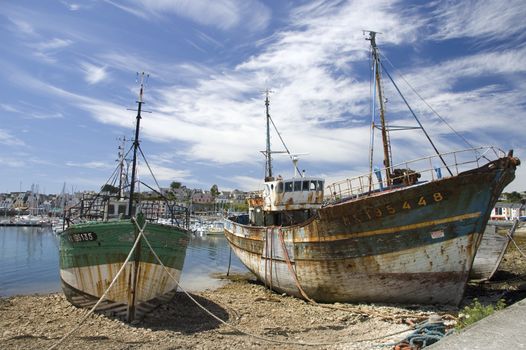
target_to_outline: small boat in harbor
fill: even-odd
[[[415,114],[409,109],[435,150],[437,154],[393,165],[387,125],[385,119],[384,99],[381,80],[381,63],[375,32],[369,32],[368,39],[371,43],[373,79],[374,83],[372,103],[378,98],[385,168],[373,170],[371,149],[370,173],[325,186],[322,178],[306,176],[296,171],[294,176],[284,179],[273,175],[269,128],[268,93],[266,98],[267,114],[267,140],[264,190],[248,200],[249,214],[227,218],[225,226],[225,235],[236,255],[266,286],[278,292],[320,302],[368,302],[442,304],[457,305],[462,298],[477,249],[492,209],[505,186],[514,179],[516,166],[521,163],[511,151],[507,154],[494,147],[482,147],[446,153],[439,153]],[[373,130],[377,126],[373,118]]]
[[[518,218],[510,222],[500,223],[488,223],[483,235],[475,257],[470,275],[470,279],[482,281],[490,280],[497,271],[506,251],[520,224],[519,218]],[[524,207],[523,203],[518,212]]]
[[[64,294],[74,306],[90,308],[99,303],[96,311],[130,321],[140,318],[160,304],[169,300],[174,296],[183,266],[190,233],[188,229],[189,215],[187,209],[170,202],[157,191],[158,196],[163,199],[156,201],[144,200],[136,190],[138,183],[136,175],[139,151],[143,156],[139,141],[140,120],[143,101],[143,82],[141,81],[136,121],[135,136],[132,147],[125,155],[124,148],[119,149],[120,163],[111,184],[106,184],[99,193],[87,195],[76,205],[67,209],[65,217],[65,230],[59,233],[60,241],[60,275]],[[131,181],[127,181],[127,175],[123,172],[125,156],[133,152]],[[161,208],[165,208],[169,214],[169,224],[159,216]],[[140,183],[151,189],[147,184]]]
[[[207,228],[206,230],[206,234],[209,235],[223,235],[224,233],[224,222],[221,220],[216,220],[209,223]]]

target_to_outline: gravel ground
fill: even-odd
[[[426,320],[432,313],[439,313],[451,325],[458,309],[454,308],[412,305],[399,306],[392,305],[348,304],[314,305],[299,299],[269,292],[250,275],[237,275],[228,278],[232,281],[219,289],[190,294],[192,297],[226,323],[222,323],[204,312],[183,292],[178,293],[173,301],[158,308],[141,321],[127,324],[118,320],[99,315],[90,315],[76,331],[59,345],[59,349],[216,349],[245,348],[260,349],[371,349],[387,343],[386,348],[392,348],[392,343],[403,339],[404,334],[388,335],[410,329],[413,324]],[[0,299],[0,343],[2,349],[45,349],[57,344],[63,336],[77,326],[88,311],[72,306],[61,293],[45,295],[17,296]],[[468,304],[476,297],[484,303],[493,303],[502,298],[507,300],[508,304],[526,297],[526,260],[511,244],[500,269],[492,282],[469,284],[462,306]],[[526,238],[518,238],[518,244],[526,252]]]

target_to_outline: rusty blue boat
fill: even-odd
[[[268,94],[266,99],[267,111],[267,130],[266,171],[263,191],[250,198],[248,214],[229,218],[225,225],[225,235],[235,253],[251,272],[271,290],[319,302],[367,302],[417,304],[446,304],[457,305],[461,301],[475,256],[492,209],[502,191],[515,178],[515,171],[520,162],[511,151],[506,153],[494,147],[471,148],[454,152],[442,153],[394,164],[391,160],[388,131],[384,118],[383,100],[380,81],[381,63],[374,32],[369,32],[376,92],[379,103],[385,167],[381,169],[371,169],[367,174],[351,178],[325,186],[323,178],[309,177],[296,171],[293,177],[285,179],[273,176],[269,135]]]

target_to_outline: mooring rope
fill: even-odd
[[[298,280],[297,275],[295,271],[292,266],[286,245],[285,245],[283,232],[280,227],[278,233],[285,259],[289,270],[300,293],[305,299],[314,304],[318,304],[306,294]]]
[[[231,328],[242,335],[246,335],[252,338],[268,342],[283,344],[294,345],[319,346],[324,346],[342,344],[347,344],[349,341],[329,342],[310,343],[306,342],[296,342],[284,340],[273,339],[254,334],[244,331],[237,327],[226,322],[202,305],[183,288],[175,277],[171,273],[161,260],[151,245],[147,237],[144,234],[142,237],[148,246],[153,255],[171,279],[176,283],[177,287],[181,289],[184,294],[201,309],[217,321],[226,326]],[[355,340],[356,343],[377,340],[400,334],[413,330],[414,329],[408,329],[399,331],[384,335],[379,337]]]
[[[48,350],[52,350],[56,348],[72,334],[80,328],[80,327],[90,315],[94,312],[101,302],[105,299],[108,292],[113,286],[122,272],[125,268],[136,248],[143,234],[144,227],[147,226],[145,222],[143,229],[139,228],[139,232],[133,246],[123,264],[114,278],[108,287],[100,298],[97,302],[72,330],[65,335],[55,344],[48,348]],[[135,222],[135,218],[133,218]]]
[[[65,335],[55,344],[47,349],[52,350],[57,348],[61,344],[83,324],[89,316],[93,314],[96,309],[105,298],[107,294],[125,268],[136,248],[141,238],[143,238],[153,255],[168,275],[185,294],[191,300],[201,309],[219,322],[241,334],[260,340],[273,343],[293,345],[318,346],[324,346],[342,344],[347,344],[349,341],[327,342],[312,343],[308,342],[298,342],[283,340],[273,339],[254,334],[244,331],[237,327],[223,320],[201,304],[186,291],[163,263],[144,234],[144,230],[147,223],[141,228],[136,219],[132,218],[139,231],[133,246],[123,264],[110,284],[98,301],[70,332]],[[360,339],[351,341],[357,343],[377,340],[414,330],[411,328],[387,334],[382,336],[371,338]],[[324,306],[312,301],[315,305]],[[343,310],[342,308],[333,308]],[[353,310],[344,310],[348,312]]]
[[[348,312],[371,315],[371,313],[362,311],[361,310],[351,309],[343,307],[339,307],[334,305],[322,304],[318,303],[307,295],[300,283],[296,273],[292,265],[289,254],[284,241],[284,236],[280,226],[279,235],[280,240],[284,253],[285,261],[286,261],[289,271],[291,274],[300,293],[307,301],[316,306],[323,308]],[[441,316],[452,318],[456,318],[448,314],[444,314]],[[412,315],[403,315],[406,317],[415,317]],[[376,314],[373,316],[382,316],[380,315]]]
[[[525,254],[520,248],[517,244],[514,239],[511,235],[507,234],[508,237],[522,256],[524,258],[526,258],[526,255]]]
[[[507,231],[506,230],[506,235],[510,241],[511,241],[522,256],[522,257],[526,258],[526,256],[524,253],[517,244],[514,239],[513,236],[516,230],[519,225],[519,219],[516,218],[511,228]],[[524,205],[523,203],[519,209],[519,211],[523,209]]]

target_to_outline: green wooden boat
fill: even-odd
[[[68,299],[74,306],[92,308],[102,298],[95,311],[130,321],[143,317],[146,313],[174,296],[183,266],[190,233],[188,229],[188,212],[186,208],[179,207],[167,200],[161,201],[140,201],[140,196],[134,193],[141,113],[143,86],[142,82],[138,102],[138,110],[133,151],[133,162],[130,187],[123,186],[122,173],[116,178],[120,183],[119,191],[106,191],[113,186],[102,187],[107,190],[97,194],[83,196],[78,204],[68,210],[65,216],[66,229],[60,234],[60,273],[63,291]],[[165,223],[168,216],[170,224],[160,224],[160,218]],[[119,154],[124,160],[124,153]]]

